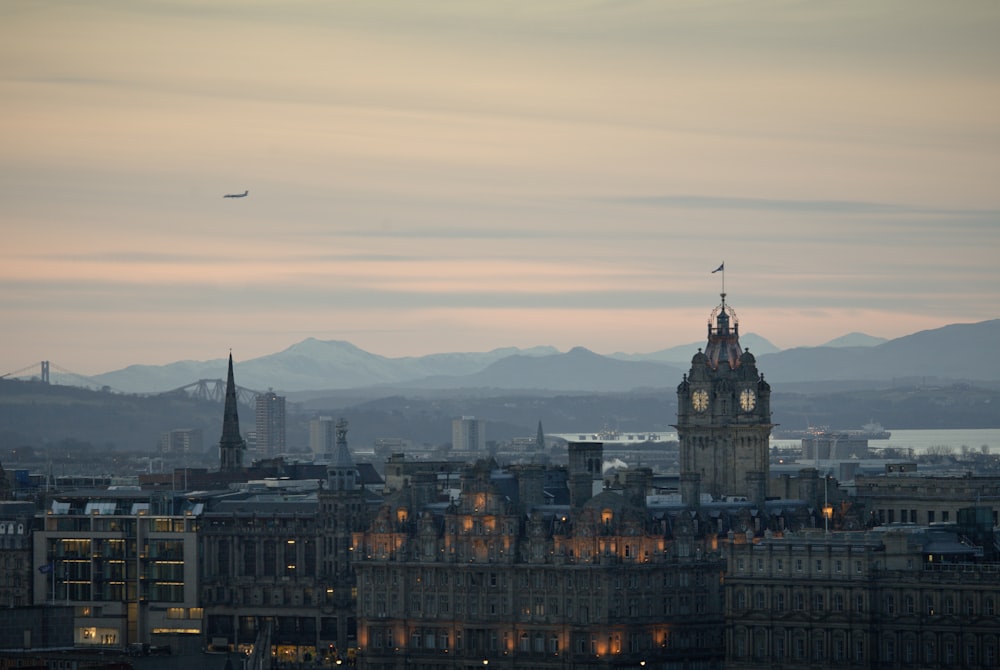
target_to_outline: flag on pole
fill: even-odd
[[[724,261],[718,268],[712,271],[713,274],[722,271],[724,271]]]
[[[39,573],[45,574],[53,572],[54,568],[54,564],[55,563],[51,562],[46,564],[39,567],[38,569]]]

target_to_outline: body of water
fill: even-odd
[[[897,448],[911,448],[916,455],[925,453],[930,447],[951,447],[957,455],[963,447],[979,452],[984,445],[990,454],[1000,454],[1000,429],[961,429],[939,430],[900,430],[890,429],[891,437],[887,440],[870,440],[868,445],[872,448],[892,447]],[[780,446],[800,446],[800,440],[772,440],[770,444]]]
[[[926,452],[929,447],[952,447],[957,455],[964,446],[977,452],[985,445],[991,454],[1000,454],[1000,429],[957,429],[955,430],[891,430],[891,437],[887,440],[873,440],[869,442],[870,447],[912,448],[915,454],[921,454]]]

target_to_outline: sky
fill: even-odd
[[[818,345],[853,331],[890,339],[929,328],[1000,318],[1000,5],[993,0],[716,1],[712,0],[394,0],[162,0],[4,0],[0,16],[0,375],[48,360],[55,367],[84,375],[181,360],[248,359],[280,351],[306,338],[345,340],[375,354],[394,357],[541,345],[640,354],[701,340],[723,287],[744,331],[763,336],[780,348]]]

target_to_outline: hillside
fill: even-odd
[[[350,421],[350,442],[355,447],[371,445],[376,438],[401,437],[418,444],[441,445],[451,440],[451,418],[469,414],[486,419],[489,440],[502,440],[533,435],[540,420],[547,432],[557,433],[613,427],[623,431],[645,430],[668,431],[676,416],[676,391],[670,388],[615,393],[542,393],[463,390],[356,398],[342,392],[329,397],[319,393],[289,397],[287,434],[290,449],[304,449],[308,443],[308,421],[319,415],[342,417]],[[211,464],[221,430],[222,404],[167,394],[146,397],[125,395],[35,383],[0,381],[0,463],[11,450],[20,448],[92,450],[97,455],[119,450],[153,453],[161,433],[175,428],[197,428],[203,430],[205,451]],[[788,427],[812,425],[856,427],[874,418],[890,429],[1000,428],[1000,389],[958,384],[949,386],[796,393],[775,388],[771,400],[775,423]],[[240,406],[243,431],[252,430],[253,409]]]
[[[366,395],[387,395],[407,389],[439,390],[443,389],[484,388],[517,391],[613,392],[645,388],[668,388],[676,386],[701,344],[646,354],[602,356],[579,346],[563,354],[551,347],[505,348],[487,352],[445,353],[419,357],[390,358],[372,354],[346,342],[309,339],[275,354],[236,363],[237,384],[245,388],[261,390],[273,389],[280,393],[364,389]],[[986,355],[1000,338],[1000,319],[973,324],[955,324],[879,343],[877,339],[855,333],[831,341],[827,346],[796,348],[778,351],[764,339],[749,334],[740,340],[757,358],[758,366],[771,384],[854,383],[857,387],[883,388],[911,380],[940,383],[1000,383],[1000,357]],[[225,360],[202,362],[183,361],[162,366],[134,366],[97,376],[94,383],[127,392],[159,392],[180,388],[203,379],[219,379],[225,374]]]

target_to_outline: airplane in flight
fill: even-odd
[[[226,194],[222,197],[227,198],[242,198],[247,196],[248,194],[248,190],[247,190],[240,194]]]

